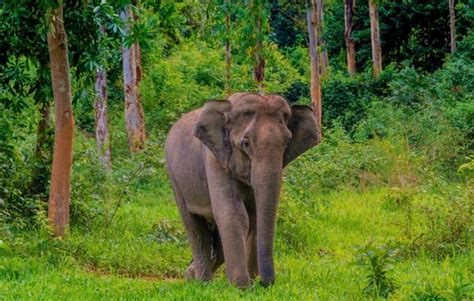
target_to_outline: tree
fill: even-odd
[[[254,19],[253,34],[255,38],[255,43],[252,48],[253,64],[253,76],[256,83],[258,89],[261,94],[264,90],[265,64],[265,59],[263,55],[263,20],[262,16],[263,12],[263,4],[261,0],[249,0],[249,6],[251,13],[251,17]]]
[[[376,0],[369,0],[369,11],[370,19],[371,37],[372,51],[373,71],[373,75],[377,78],[382,70],[382,56],[380,35],[379,28],[379,23],[378,8]]]
[[[125,105],[125,115],[128,137],[129,147],[132,153],[137,152],[143,148],[146,137],[145,130],[143,109],[140,101],[138,85],[141,74],[141,65],[140,50],[136,42],[135,42],[130,45],[124,42],[123,49],[123,67],[124,83]],[[130,23],[132,23],[134,19],[133,13],[130,4],[121,11],[120,15],[125,24],[124,32],[126,37],[130,34],[131,27]]]
[[[225,60],[226,64],[225,75],[225,92],[227,96],[231,95],[231,67],[232,63],[231,46],[231,41],[230,43],[231,35],[231,12],[230,8],[231,5],[230,0],[225,0],[225,25],[226,31],[225,36]]]
[[[74,120],[71,99],[71,90],[68,55],[67,35],[64,27],[63,8],[62,2],[60,2],[59,7],[52,10],[50,31],[48,31],[47,40],[50,59],[51,72],[56,121],[55,130],[54,148],[50,191],[48,211],[48,217],[53,230],[54,237],[62,237],[66,234],[69,222],[70,186],[70,180],[73,152],[74,126]]]
[[[455,0],[449,0],[449,5],[450,33],[450,48],[452,55],[456,50],[456,38],[455,11]]]
[[[309,40],[310,65],[311,75],[310,91],[311,95],[311,101],[314,112],[319,125],[319,129],[321,132],[321,119],[322,115],[321,108],[321,88],[319,70],[319,62],[317,44],[318,39],[317,24],[317,15],[316,0],[311,0],[308,8],[307,9],[307,20]]]
[[[347,67],[349,74],[352,75],[356,73],[356,61],[355,42],[352,36],[353,20],[354,13],[355,7],[355,0],[344,0],[344,14],[345,28],[344,35],[346,47]]]
[[[317,28],[318,34],[318,47],[320,50],[320,73],[323,77],[326,74],[329,63],[328,58],[328,53],[326,48],[326,44],[325,40],[323,36],[324,26],[324,11],[323,0],[317,0],[316,4],[317,6],[317,22],[318,30]]]
[[[0,80],[3,84],[0,90],[0,103],[4,100],[2,96],[9,95],[6,107],[20,114],[27,105],[26,100],[32,97],[38,111],[38,119],[35,151],[30,161],[32,166],[31,180],[29,184],[28,194],[34,195],[36,198],[47,199],[50,175],[51,147],[50,139],[52,135],[49,112],[52,98],[51,83],[51,72],[49,64],[48,47],[44,40],[46,33],[44,22],[45,11],[43,7],[34,5],[28,2],[6,1],[1,3],[0,14],[0,59]]]
[[[95,126],[96,142],[99,154],[99,159],[106,171],[110,171],[111,167],[111,156],[109,132],[108,126],[107,105],[107,100],[108,100],[106,72],[104,65],[97,70],[96,75],[95,92],[96,90],[95,113]],[[99,31],[103,34],[105,33],[104,26],[100,24]]]

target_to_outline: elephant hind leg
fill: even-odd
[[[211,236],[211,252],[210,269],[213,274],[224,262],[224,257],[222,245],[219,234],[217,229],[210,228]],[[194,259],[193,259],[188,267],[186,271],[186,279],[197,279],[196,274],[197,268]]]
[[[193,279],[207,281],[211,280],[212,276],[211,263],[211,245],[212,241],[211,236],[211,232],[208,227],[206,220],[199,216],[190,213],[185,205],[185,201],[181,194],[179,189],[175,182],[172,179],[172,185],[179,211],[184,224],[188,239],[191,249],[193,258],[185,273],[186,279]]]
[[[211,280],[213,272],[211,268],[211,234],[202,218],[190,214],[185,218],[183,218],[187,234],[193,257],[193,259],[186,271],[186,279],[193,279],[207,281]]]
[[[218,231],[216,227],[212,232],[212,242],[211,263],[211,269],[213,273],[224,263],[224,256],[222,244],[220,236]]]

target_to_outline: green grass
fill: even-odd
[[[161,193],[147,191],[136,194],[133,200],[122,207],[108,229],[101,228],[97,222],[91,229],[75,226],[66,241],[51,240],[45,231],[9,232],[0,244],[0,299],[40,299],[45,300],[70,299],[74,300],[97,299],[144,299],[211,300],[258,299],[285,300],[290,299],[351,300],[368,298],[363,292],[369,267],[356,264],[359,248],[368,244],[407,246],[407,221],[411,220],[413,231],[421,231],[424,224],[421,211],[409,220],[405,206],[393,202],[394,192],[388,189],[376,189],[363,192],[344,191],[321,195],[305,200],[292,198],[291,190],[285,185],[279,210],[276,245],[276,284],[268,289],[255,284],[250,290],[242,291],[229,285],[221,268],[211,283],[185,282],[182,275],[191,257],[179,216],[168,188],[155,189]],[[388,275],[397,286],[391,298],[424,300],[436,296],[448,299],[474,299],[472,283],[474,276],[474,255],[471,249],[435,259],[430,249],[419,248],[414,252],[407,252],[395,261]],[[413,196],[412,204],[427,202],[424,194]]]

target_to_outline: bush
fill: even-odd
[[[111,173],[107,173],[101,166],[94,142],[78,134],[75,145],[75,156],[71,184],[71,223],[76,226],[91,227],[94,220],[103,226],[108,227],[113,221],[117,212],[125,203],[133,201],[137,193],[143,190],[154,190],[158,193],[160,189],[168,189],[168,182],[164,167],[164,153],[155,136],[148,137],[144,150],[131,158],[127,155],[114,157]]]
[[[297,197],[302,198],[316,193],[325,192],[346,188],[363,189],[375,186],[408,186],[417,184],[424,167],[424,158],[411,151],[402,137],[392,137],[392,139],[384,139],[376,138],[355,143],[340,125],[335,128],[326,132],[322,143],[297,160],[290,166],[285,179],[295,188],[293,192]]]
[[[222,49],[213,49],[208,45],[200,41],[189,41],[174,48],[168,56],[164,57],[158,46],[158,50],[145,58],[145,77],[141,85],[141,93],[146,119],[147,129],[153,131],[158,129],[167,131],[172,123],[178,119],[182,114],[203,105],[207,99],[221,99],[225,97],[224,84],[225,61]],[[266,90],[270,93],[284,93],[296,83],[302,81],[302,77],[279,50],[275,45],[269,44],[267,51],[267,60],[265,80]],[[234,92],[243,91],[256,91],[256,87],[252,77],[251,64],[232,64],[231,88]]]
[[[366,272],[366,278],[367,284],[362,292],[367,296],[388,298],[387,297],[396,290],[397,286],[389,274],[393,267],[393,263],[395,263],[398,250],[387,246],[374,247],[370,242],[364,247],[359,249],[357,256],[357,264],[360,266],[365,268]]]
[[[201,43],[188,43],[178,47],[164,60],[159,49],[145,58],[145,77],[141,85],[141,93],[148,130],[155,129],[168,129],[171,123],[177,119],[181,114],[202,105],[207,98],[221,98],[223,89],[223,77],[224,67],[223,62],[220,58],[221,52],[209,48]]]
[[[43,162],[38,162],[34,154],[34,148],[36,145],[35,136],[29,135],[27,131],[32,131],[34,122],[37,117],[36,107],[17,112],[7,109],[0,103],[0,227],[9,225],[16,227],[30,227],[42,222],[41,220],[45,209],[47,196],[44,191],[48,188],[43,186],[41,192],[37,191],[32,185],[32,180],[34,176],[43,173],[48,174],[48,167],[44,167]],[[48,179],[41,184],[48,186]],[[27,99],[24,101],[31,101],[31,99]]]

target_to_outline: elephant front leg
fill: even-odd
[[[248,269],[251,279],[255,279],[258,274],[258,265],[257,252],[256,229],[256,217],[255,210],[250,210],[252,211],[248,211],[249,221],[249,228],[246,241],[248,261],[247,262]]]
[[[237,203],[223,205],[221,206],[216,206],[215,215],[218,228],[221,237],[224,254],[226,273],[229,281],[239,287],[248,287],[251,283],[247,265],[247,254],[246,241],[248,230],[248,218],[244,205]]]
[[[246,242],[249,226],[249,220],[244,202],[244,197],[242,184],[233,178],[231,174],[224,171],[217,162],[214,156],[209,154],[207,161],[206,171],[213,215],[218,229],[223,249],[226,271],[227,276],[230,282],[239,287],[244,288],[250,286],[251,282],[247,266],[247,255]]]

